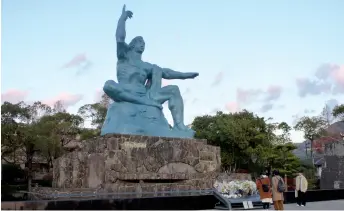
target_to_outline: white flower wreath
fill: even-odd
[[[239,198],[243,196],[251,195],[257,192],[257,188],[255,182],[247,180],[234,180],[230,182],[225,181],[221,182],[216,181],[214,184],[214,188],[226,197],[229,198]]]

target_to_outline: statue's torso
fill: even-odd
[[[120,85],[126,86],[137,89],[137,91],[142,90],[146,91],[145,84],[146,80],[148,79],[149,71],[149,65],[146,63],[142,61],[133,61],[128,59],[126,60],[119,60],[117,63],[117,78]]]

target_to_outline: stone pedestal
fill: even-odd
[[[125,135],[118,135],[107,135],[88,140],[83,141],[72,151],[55,160],[53,172],[54,176],[53,187],[56,190],[78,190],[85,189],[119,193],[124,192],[131,192],[140,195],[145,192],[154,192],[167,191],[190,190],[196,190],[212,188],[215,179],[219,172],[221,163],[219,147],[207,145],[206,140],[187,139],[156,137]]]

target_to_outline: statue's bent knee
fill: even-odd
[[[170,92],[175,95],[180,95],[180,90],[178,86],[176,85],[169,85]]]
[[[119,88],[117,83],[116,82],[112,80],[107,80],[109,81],[106,81],[103,87],[103,91],[109,96],[111,97],[112,96],[115,94],[119,94],[120,92],[120,88]]]

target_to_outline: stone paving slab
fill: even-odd
[[[295,204],[284,204],[285,210],[344,210],[344,200],[334,200],[336,201],[331,201],[313,202],[309,202],[306,207],[300,207]],[[255,210],[264,210],[260,208],[255,208],[257,209],[252,209]],[[236,210],[245,210],[242,208],[240,209],[233,209]],[[272,206],[270,209],[270,210],[274,210]]]

